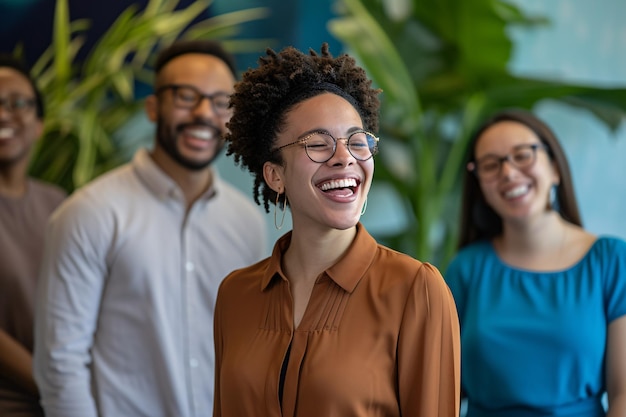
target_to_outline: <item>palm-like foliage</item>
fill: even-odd
[[[510,24],[537,25],[547,23],[545,19],[526,16],[521,10],[501,0],[337,0],[341,17],[330,22],[330,29],[360,61],[378,86],[383,89],[381,122],[382,152],[376,172],[377,182],[390,183],[405,202],[409,227],[398,235],[381,237],[388,245],[445,268],[455,250],[458,222],[459,182],[469,135],[486,114],[504,107],[532,108],[541,99],[554,99],[588,109],[614,130],[626,117],[626,89],[605,89],[515,76],[510,73],[508,65],[513,46],[506,31]]]
[[[60,185],[70,191],[105,171],[123,162],[125,142],[115,138],[115,134],[135,115],[143,104],[135,98],[135,88],[138,82],[151,83],[152,75],[149,65],[156,49],[178,38],[220,38],[224,43],[226,48],[235,53],[263,49],[268,40],[228,40],[239,32],[240,24],[267,16],[267,11],[262,8],[249,9],[198,20],[213,0],[197,0],[186,8],[178,9],[179,0],[150,0],[142,11],[133,5],[124,10],[88,53],[84,61],[80,62],[77,55],[84,43],[89,20],[69,21],[68,0],[57,0],[55,12],[52,43],[33,66],[33,74],[42,91],[47,111],[43,138],[39,141],[31,166],[32,175]]]

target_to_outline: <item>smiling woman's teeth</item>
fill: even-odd
[[[321,185],[321,190],[326,191],[332,189],[341,188],[356,187],[356,180],[354,179],[341,179],[339,180],[333,180],[325,183]]]
[[[0,139],[5,139],[10,137],[13,136],[14,132],[14,130],[13,128],[5,127],[4,128],[0,128]]]
[[[524,194],[528,191],[528,186],[524,185],[513,188],[512,190],[511,190],[505,193],[505,197],[510,198],[515,198],[520,196]]]

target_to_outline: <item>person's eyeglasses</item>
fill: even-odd
[[[17,115],[24,115],[35,107],[35,99],[18,96],[14,96],[10,97],[0,97],[0,107],[5,109],[5,110]]]
[[[157,89],[156,93],[157,95],[168,89],[172,91],[173,101],[174,106],[178,108],[193,110],[201,103],[203,99],[208,99],[211,104],[213,110],[218,116],[223,117],[231,115],[231,110],[229,106],[230,98],[230,94],[223,92],[219,92],[212,94],[204,94],[195,87],[190,85],[176,84],[168,84]]]
[[[519,169],[525,169],[530,167],[536,162],[537,149],[546,149],[546,145],[542,143],[534,143],[532,144],[525,144],[514,147],[512,152],[505,156],[501,157],[493,155],[488,155],[468,164],[467,169],[482,180],[487,181],[497,178],[501,171],[502,165],[506,160],[513,166]]]
[[[349,153],[356,159],[360,161],[366,161],[375,155],[378,151],[378,144],[379,138],[369,132],[362,130],[353,131],[347,138],[334,138],[330,133],[323,131],[316,131],[309,134],[298,140],[279,147],[274,150],[278,151],[297,144],[303,145],[306,153],[310,160],[317,163],[323,163],[328,161],[334,156],[337,146],[337,141],[344,141]]]

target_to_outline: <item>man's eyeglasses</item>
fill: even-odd
[[[502,164],[506,161],[518,169],[525,169],[530,167],[536,162],[537,149],[546,149],[546,145],[542,143],[534,143],[532,144],[525,144],[514,147],[512,152],[505,156],[501,157],[493,155],[488,155],[481,158],[468,164],[467,169],[475,174],[480,179],[484,181],[488,181],[496,179],[501,172]]]
[[[219,92],[212,94],[204,94],[195,87],[190,85],[178,84],[170,84],[159,87],[156,91],[157,96],[165,90],[172,90],[173,102],[175,107],[190,110],[194,109],[201,103],[203,99],[208,99],[211,104],[213,110],[218,116],[223,117],[229,116],[231,114],[231,110],[229,106],[230,100],[230,94],[223,92]]]
[[[0,107],[14,114],[19,115],[23,115],[30,111],[34,108],[36,103],[34,98],[28,98],[20,96],[13,96],[9,97],[0,97]]]
[[[304,146],[306,154],[313,162],[320,163],[326,162],[332,158],[336,151],[337,141],[343,141],[351,155],[356,159],[360,161],[365,161],[369,159],[378,152],[378,146],[379,138],[369,132],[362,130],[357,130],[349,135],[347,138],[334,138],[330,133],[323,131],[315,131],[294,142],[276,148],[277,151],[293,145],[300,144]]]

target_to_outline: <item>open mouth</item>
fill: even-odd
[[[202,127],[196,127],[184,129],[183,133],[187,136],[200,140],[207,141],[214,140],[217,136],[215,130],[210,128]]]
[[[318,184],[318,188],[324,192],[327,193],[339,196],[348,196],[354,194],[358,188],[360,181],[354,178],[343,178],[341,179],[335,179],[326,181]]]
[[[529,191],[530,187],[527,185],[520,185],[504,193],[505,198],[510,199],[512,199],[520,197],[524,195]]]
[[[8,127],[3,127],[1,128],[0,129],[0,139],[8,139],[13,137],[15,132],[16,131],[12,128]]]

